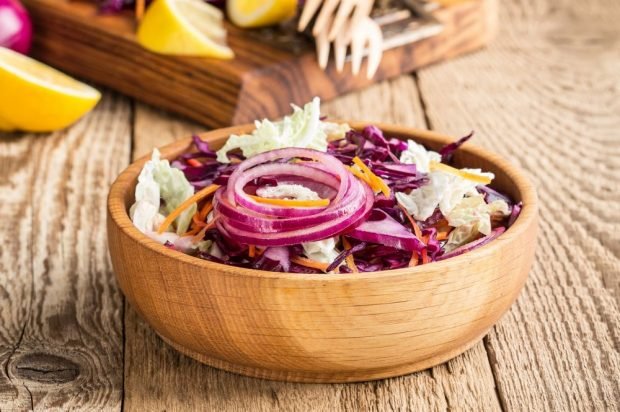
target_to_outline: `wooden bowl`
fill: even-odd
[[[481,168],[496,174],[493,186],[523,202],[523,209],[515,224],[497,239],[484,246],[457,257],[417,267],[370,273],[321,275],[275,273],[234,267],[205,261],[167,248],[144,235],[133,226],[126,211],[133,202],[137,176],[148,157],[144,157],[127,168],[112,185],[108,201],[108,234],[111,257],[120,286],[130,303],[164,340],[179,351],[213,367],[253,377],[300,382],[355,382],[397,376],[431,367],[459,355],[480,340],[516,299],[525,282],[534,257],[537,229],[537,202],[534,189],[526,177],[501,157],[467,143],[454,158],[458,165]],[[413,139],[436,149],[454,138],[426,131],[388,125],[379,125],[387,135]],[[201,137],[219,148],[230,134],[250,131],[253,126],[247,125],[204,133]],[[191,139],[184,139],[162,148],[162,156],[170,159],[189,149]],[[364,123],[350,123],[355,128],[362,128]]]

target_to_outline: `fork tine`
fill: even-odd
[[[366,42],[365,34],[363,29],[364,25],[362,21],[362,24],[359,24],[353,28],[351,36],[351,51],[352,71],[353,75],[357,75],[359,73],[363,56],[363,49]]]
[[[383,51],[382,50],[383,37],[382,32],[378,24],[374,21],[370,21],[369,29],[368,34],[368,48],[369,50],[367,68],[367,78],[370,79],[374,76],[380,64]]]
[[[330,43],[325,32],[323,32],[318,36],[316,38],[316,46],[317,50],[318,62],[320,68],[324,70],[327,66],[329,56],[330,48]]]
[[[298,31],[303,31],[307,26],[310,21],[322,3],[322,0],[306,0],[298,25]]]
[[[313,28],[312,33],[314,36],[318,36],[321,32],[327,32],[329,26],[332,19],[333,12],[334,12],[340,1],[341,0],[325,0],[323,6],[322,6]]]
[[[347,19],[353,10],[356,5],[357,1],[355,0],[343,0],[339,7],[335,18],[333,22],[329,31],[328,39],[333,42],[336,38],[336,37],[343,29]]]
[[[338,36],[334,41],[334,51],[336,68],[338,73],[342,73],[345,63],[346,53],[348,45],[343,36]]]

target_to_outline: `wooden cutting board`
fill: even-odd
[[[145,102],[187,116],[212,128],[245,123],[264,117],[278,117],[290,111],[290,103],[303,104],[315,96],[328,100],[339,95],[400,74],[483,47],[494,34],[496,0],[469,0],[451,1],[433,14],[445,25],[441,34],[415,43],[386,51],[379,69],[373,80],[366,79],[364,65],[359,76],[352,76],[349,62],[343,73],[338,74],[332,64],[324,71],[317,66],[313,44],[301,36],[290,36],[268,29],[250,31],[228,26],[228,41],[237,56],[231,61],[158,55],[143,49],[135,40],[135,22],[131,13],[109,16],[99,14],[94,3],[63,0],[26,0],[25,4],[31,13],[36,31],[33,56],[66,72],[111,88]]]

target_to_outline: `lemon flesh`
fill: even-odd
[[[97,90],[66,75],[44,64],[9,49],[0,47],[0,129],[5,131],[18,130],[37,132],[46,132],[64,128],[72,124],[95,106],[100,99],[101,95]]]
[[[269,0],[265,1],[243,0],[227,0],[227,12],[230,19],[234,24],[240,27],[261,27],[276,24],[294,17],[296,13],[297,4],[297,0]]]
[[[138,28],[137,37],[139,43],[147,49],[157,53],[176,55],[184,55],[210,57],[228,59],[234,57],[234,53],[226,44],[226,33],[223,23],[223,13],[215,7],[200,0],[155,0],[148,8]]]

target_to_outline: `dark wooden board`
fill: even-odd
[[[443,33],[410,45],[386,51],[378,72],[372,80],[366,79],[365,75],[353,76],[347,63],[344,73],[338,74],[332,64],[323,72],[317,65],[312,44],[300,42],[294,50],[277,47],[265,40],[261,33],[228,27],[229,43],[236,53],[236,58],[230,61],[157,55],[142,48],[135,40],[135,23],[131,15],[105,16],[98,14],[95,3],[63,0],[25,0],[26,4],[32,15],[37,32],[33,52],[35,57],[76,76],[104,85],[145,102],[186,116],[211,127],[216,127],[249,122],[257,118],[279,116],[289,111],[291,102],[301,104],[316,96],[327,100],[378,81],[480,48],[485,45],[493,34],[496,0],[466,0],[437,11],[436,15],[444,24]]]

